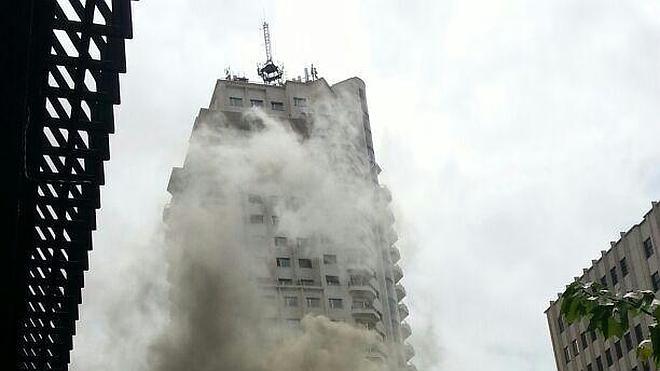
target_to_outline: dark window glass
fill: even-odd
[[[274,241],[276,246],[286,246],[287,242],[287,238],[285,237],[274,237]]]
[[[320,307],[320,298],[312,297],[307,297],[306,300],[307,307],[310,307],[315,308]]]
[[[596,332],[594,330],[590,330],[590,334],[591,340],[592,342],[596,341],[597,337]]]
[[[326,277],[326,281],[329,286],[336,286],[340,285],[339,277],[337,276],[333,276],[327,275]]]
[[[281,102],[272,101],[271,104],[272,110],[279,111],[284,111],[284,104]]]
[[[606,276],[602,276],[600,280],[600,282],[603,286],[607,287],[607,278]]]
[[[277,258],[276,261],[278,267],[290,267],[291,265],[290,258]]]
[[[254,214],[256,215],[250,215],[250,223],[253,224],[263,224],[264,222],[264,216],[262,215],[258,215]]]
[[[577,339],[574,339],[571,343],[573,356],[577,356],[579,354],[579,350],[578,343]]]
[[[301,279],[300,282],[301,285],[306,286],[313,286],[314,284],[314,280],[312,279]]]
[[[624,335],[624,342],[626,349],[627,352],[631,351],[633,349],[633,345],[630,332],[626,332]]]
[[[581,343],[582,349],[583,350],[585,350],[588,346],[587,338],[586,333],[587,332],[582,332],[580,336]]]
[[[343,300],[338,298],[330,298],[329,301],[329,307],[335,309],[339,309],[343,308]]]
[[[279,223],[279,217],[274,215],[272,217],[271,215],[272,224],[274,225],[278,225]]]
[[[311,259],[299,259],[299,267],[304,268],[312,268],[312,263]]]
[[[622,358],[623,354],[623,353],[620,340],[617,340],[614,345],[615,347],[615,351],[617,359],[618,359]]]
[[[250,102],[252,107],[262,107],[263,105],[263,100],[255,99],[251,99]]]
[[[570,362],[570,354],[569,349],[570,348],[566,347],[564,349],[564,354],[565,362],[568,363]]]
[[[649,258],[652,254],[653,256],[654,249],[653,251],[653,246],[652,242],[650,238],[647,238],[643,243],[644,251],[646,258]]]
[[[616,269],[616,267],[612,267],[610,270],[610,274],[611,280],[613,285],[616,285],[618,282],[618,277]]]
[[[327,254],[323,256],[323,260],[324,264],[336,264],[337,262],[337,256],[335,255],[329,255]]]
[[[603,365],[602,362],[601,356],[598,356],[596,359],[596,361],[597,371],[604,371]]]
[[[294,105],[295,106],[301,107],[305,107],[307,106],[307,102],[306,98],[293,97]]]
[[[607,366],[609,367],[613,365],[613,360],[612,356],[611,351],[610,349],[607,349],[605,353],[606,357]]]
[[[660,276],[658,272],[656,272],[652,274],[651,278],[652,282],[652,286],[654,291],[658,291],[659,288],[660,290]]]
[[[243,105],[243,99],[238,97],[230,97],[230,105],[233,106],[242,107]]]
[[[620,266],[623,278],[624,277],[628,274],[628,269],[626,259],[625,257],[620,260]]]
[[[587,364],[587,371],[593,371],[593,368],[591,363]]]
[[[288,279],[280,278],[278,280],[278,284],[281,285],[292,285],[293,282],[292,279]]]
[[[639,324],[634,327],[635,339],[638,344],[642,342],[644,340],[643,337],[643,332],[641,326]]]
[[[562,317],[560,316],[557,320],[558,326],[560,333],[564,331],[564,325]]]

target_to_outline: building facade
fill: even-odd
[[[333,246],[333,236],[283,234],[278,227],[281,218],[277,204],[285,195],[260,194],[248,189],[236,197],[242,198],[240,216],[244,222],[241,233],[245,234],[245,244],[261,246],[253,253],[257,268],[255,276],[261,295],[273,304],[267,317],[280,325],[296,327],[307,313],[323,315],[334,321],[340,321],[367,328],[377,333],[383,346],[374,348],[369,355],[374,361],[397,365],[400,370],[416,370],[411,361],[415,350],[405,341],[411,334],[410,326],[404,321],[410,312],[403,300],[407,293],[400,282],[404,274],[399,266],[400,254],[395,244],[397,237],[392,227],[394,219],[387,206],[391,199],[389,191],[378,183],[379,168],[375,159],[364,82],[358,78],[351,78],[331,86],[323,78],[305,81],[295,80],[276,85],[252,83],[244,79],[218,80],[208,109],[201,109],[193,127],[193,138],[209,126],[233,127],[245,131],[252,130],[245,121],[246,113],[255,112],[254,107],[261,113],[285,123],[303,139],[312,136],[310,125],[321,115],[331,119],[337,113],[332,109],[316,103],[325,100],[333,100],[342,95],[343,104],[359,134],[357,141],[351,143],[357,149],[349,164],[355,175],[367,179],[376,196],[374,207],[382,207],[386,222],[366,221],[363,227],[370,233],[362,248],[338,249]],[[174,204],[187,185],[188,169],[192,165],[189,155],[183,167],[173,169],[168,187]],[[291,198],[286,202],[305,202]]]
[[[583,321],[568,325],[560,314],[560,300],[550,301],[550,306],[546,311],[557,368],[561,371],[601,371],[606,370],[629,371],[655,370],[654,365],[644,365],[639,362],[635,351],[638,344],[648,337],[649,320],[642,315],[630,320],[630,328],[621,339],[605,340],[602,335],[587,330],[587,323]],[[591,262],[591,267],[583,269],[583,275],[574,279],[586,282],[599,282],[615,292],[621,293],[633,290],[651,290],[657,293],[660,288],[660,252],[656,251],[660,243],[660,203],[653,201],[651,210],[645,214],[643,220],[626,232],[622,232],[618,241],[610,243],[610,249],[601,251],[601,256]]]

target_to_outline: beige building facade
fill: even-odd
[[[396,244],[397,236],[392,227],[393,218],[386,205],[392,200],[389,191],[378,183],[379,168],[375,159],[364,82],[355,77],[330,86],[323,78],[306,81],[296,80],[277,85],[258,84],[241,79],[218,80],[208,109],[201,109],[194,125],[193,138],[203,125],[225,125],[240,127],[245,125],[245,113],[256,107],[268,116],[290,124],[291,128],[303,137],[310,136],[309,124],[322,114],[331,117],[335,112],[315,104],[323,98],[340,96],[349,97],[350,118],[361,133],[353,144],[358,149],[351,164],[357,174],[368,179],[388,215],[388,223],[366,222],[364,228],[370,232],[363,248],[350,250],[333,248],[332,236],[319,236],[282,234],[278,227],[280,216],[275,201],[291,195],[274,195],[253,193],[249,190],[238,196],[242,198],[245,241],[246,245],[269,246],[256,252],[254,258],[259,268],[255,274],[262,295],[274,304],[268,318],[282,325],[297,327],[306,314],[322,314],[330,319],[368,328],[378,334],[383,345],[372,350],[369,357],[375,360],[397,365],[400,370],[412,371],[416,369],[411,361],[415,350],[406,342],[412,331],[406,320],[410,312],[404,301],[406,291],[401,283],[403,273],[398,263],[401,257]],[[173,169],[168,188],[174,204],[186,183],[187,160],[183,167]]]
[[[569,325],[560,315],[560,300],[550,301],[550,306],[546,311],[557,368],[561,371],[602,371],[606,370],[629,371],[655,370],[655,366],[639,364],[636,354],[636,347],[643,339],[647,338],[649,321],[643,315],[630,320],[630,328],[621,339],[605,340],[601,335],[588,330],[584,321]],[[591,267],[583,269],[583,274],[575,279],[585,282],[600,282],[615,292],[622,293],[632,290],[651,290],[657,293],[660,288],[660,253],[657,249],[660,243],[660,203],[652,201],[652,208],[644,216],[642,221],[625,232],[621,232],[619,241],[610,243],[610,249],[601,251],[601,256],[591,262]]]

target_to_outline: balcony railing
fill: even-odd
[[[399,303],[398,306],[399,316],[401,320],[402,320],[409,316],[409,310],[407,306],[403,303]]]
[[[393,275],[394,281],[395,283],[400,281],[403,277],[403,272],[401,268],[398,264],[395,264],[392,268]]]
[[[410,325],[406,322],[405,321],[401,323],[400,327],[401,335],[403,339],[406,339],[411,336],[412,332]]]
[[[400,301],[406,296],[406,292],[404,288],[401,284],[396,284],[395,286],[395,290],[398,300]]]

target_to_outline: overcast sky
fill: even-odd
[[[660,6],[657,1],[551,0],[325,1],[281,1],[147,0],[133,3],[134,39],[127,42],[128,73],[121,78],[122,103],[118,110],[99,215],[74,354],[74,365],[89,364],[89,350],[103,347],[97,343],[111,341],[102,326],[90,326],[107,318],[105,296],[116,287],[132,285],[120,272],[140,255],[160,224],[162,209],[168,199],[166,187],[171,167],[181,165],[196,112],[208,106],[215,81],[227,66],[254,79],[256,63],[264,60],[260,22],[265,15],[271,24],[275,59],[283,62],[290,78],[303,74],[303,67],[313,62],[330,84],[357,75],[366,82],[377,159],[383,169],[381,179],[393,192],[412,325],[417,364],[423,370],[555,370],[545,315],[549,300],[621,232],[639,222],[652,201],[660,198]],[[119,308],[129,312],[134,305],[128,298]]]

